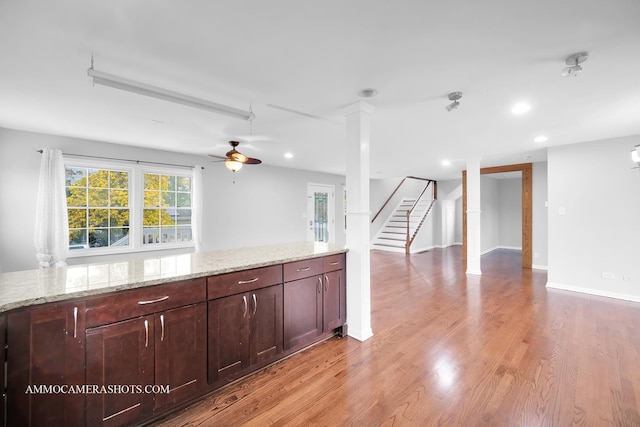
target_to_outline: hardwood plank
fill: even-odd
[[[371,293],[373,337],[363,343],[351,338],[332,338],[217,391],[188,408],[156,422],[154,426],[257,425],[432,425],[465,426],[576,425],[583,426],[640,425],[640,304],[545,288],[546,272],[522,268],[522,252],[500,249],[482,257],[483,276],[465,276],[460,247],[409,255],[371,251]]]

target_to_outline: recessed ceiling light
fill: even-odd
[[[293,154],[290,152],[288,152],[284,154],[284,157],[288,159],[289,159],[293,158]]]
[[[543,135],[540,135],[534,138],[534,142],[538,143],[542,143],[547,141],[548,139],[547,137]]]
[[[443,166],[448,166],[452,163],[448,160],[444,160],[441,162]]]
[[[521,102],[514,105],[511,110],[513,114],[517,114],[518,115],[523,114],[529,111],[531,107],[530,105],[526,103]]]

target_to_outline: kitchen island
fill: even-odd
[[[148,421],[183,406],[220,387],[319,341],[343,333],[346,326],[346,249],[341,246],[310,242],[303,242],[145,259],[44,269],[0,274],[0,326],[6,333],[7,386],[5,411],[8,425],[130,425]]]

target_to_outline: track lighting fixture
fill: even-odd
[[[561,75],[564,77],[577,76],[580,71],[582,71],[582,67],[579,65],[587,60],[589,55],[588,52],[581,52],[571,55],[565,59],[565,63],[569,67],[565,67],[562,71]]]
[[[88,76],[92,77],[94,84],[98,84],[130,92],[192,107],[216,113],[243,120],[251,120],[255,117],[252,111],[245,111],[228,106],[204,100],[187,95],[121,77],[98,71],[94,69],[92,55],[91,62],[91,66],[87,72]]]
[[[636,145],[632,151],[631,152],[631,158],[633,162],[637,164],[638,167],[640,167],[640,145]]]
[[[453,92],[448,95],[448,99],[453,102],[445,107],[447,111],[451,111],[455,109],[457,109],[460,104],[458,100],[462,97],[462,92]]]

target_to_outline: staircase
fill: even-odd
[[[408,253],[407,248],[407,235],[411,242],[421,226],[428,216],[436,199],[428,198],[420,198],[416,204],[416,199],[403,198],[377,233],[372,242],[372,248],[387,251],[403,253]],[[408,219],[409,224],[407,234],[407,214],[415,204],[415,206]]]

